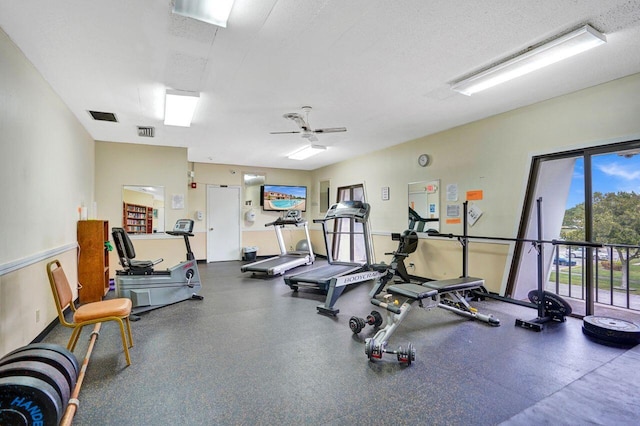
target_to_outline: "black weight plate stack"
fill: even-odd
[[[65,356],[55,351],[44,349],[31,349],[27,346],[22,350],[15,352],[0,359],[0,366],[19,361],[34,361],[43,362],[52,366],[63,374],[69,385],[69,389],[74,389],[78,375],[78,372],[71,361]]]
[[[0,378],[0,425],[20,426],[25,425],[56,425],[60,422],[63,411],[62,402],[58,394],[53,387],[44,381],[33,377],[18,376]]]
[[[50,343],[32,343],[14,350],[6,355],[7,356],[29,349],[42,349],[52,351],[60,354],[64,356],[72,363],[74,368],[76,372],[76,377],[79,373],[79,369],[80,369],[78,361],[74,354],[63,346],[58,345]]]
[[[582,329],[584,334],[601,343],[607,343],[620,346],[634,346],[640,342],[640,326],[632,322],[620,319],[598,316],[585,316],[583,320],[583,325]]]
[[[69,385],[64,375],[54,367],[48,364],[38,361],[16,361],[0,366],[0,378],[5,377],[11,377],[22,376],[33,377],[45,381],[54,388],[60,397],[64,405],[68,402],[71,392]]]

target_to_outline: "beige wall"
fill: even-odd
[[[79,206],[92,206],[94,179],[94,142],[77,120],[4,32],[0,30],[0,190],[2,199],[0,205],[0,356],[17,347],[30,343],[57,316],[45,270],[45,263],[53,257],[60,258],[72,282],[76,282],[76,227]]]
[[[187,163],[186,149],[93,141],[71,113],[10,40],[0,30],[0,129],[0,185],[3,201],[0,205],[0,338],[0,355],[33,339],[55,317],[43,265],[52,257],[61,257],[71,280],[75,282],[75,252],[77,209],[81,204],[91,207],[96,200],[99,219],[109,220],[111,226],[121,225],[122,185],[163,185],[167,196],[166,221],[170,226],[179,218],[192,217],[197,209],[206,211],[206,184],[242,186],[242,173],[265,173],[267,183],[308,185],[309,190],[308,221],[322,216],[318,208],[320,180],[331,180],[330,200],[335,200],[335,189],[340,186],[364,183],[372,207],[371,220],[377,261],[388,260],[384,253],[396,247],[388,233],[403,231],[407,225],[407,182],[441,179],[441,188],[457,183],[462,203],[467,190],[484,190],[484,198],[477,203],[485,213],[471,231],[475,235],[515,236],[532,155],[640,138],[640,74],[425,137],[311,172],[236,166]],[[461,271],[458,242],[422,238],[417,252],[407,260],[416,264],[412,274],[438,278],[458,276]],[[502,289],[510,254],[509,245],[471,243],[469,274],[484,277],[490,290]],[[164,265],[171,266],[184,258],[184,245],[180,237],[152,236],[133,240],[140,258],[164,257]],[[243,245],[263,245],[265,255],[276,251],[274,230],[263,226],[277,217],[277,213],[265,213],[255,204],[256,222],[242,224]],[[206,221],[196,223],[194,246],[197,258],[206,258]],[[315,249],[324,252],[318,225],[310,224]],[[430,167],[419,168],[416,157],[423,152],[432,155]],[[170,196],[185,195],[185,208],[171,209]],[[189,189],[187,171],[194,169],[197,189]],[[442,225],[442,232],[461,233],[460,225]],[[381,187],[390,187],[390,201],[380,200]],[[40,321],[36,322],[36,311],[40,311]],[[243,214],[250,208],[242,205]],[[112,271],[118,265],[112,260]]]
[[[367,199],[372,204],[371,222],[374,233],[400,232],[407,227],[407,184],[411,182],[440,179],[443,198],[446,185],[457,184],[460,197],[458,205],[465,200],[466,190],[483,190],[484,198],[476,203],[485,213],[469,232],[474,235],[516,237],[532,156],[580,147],[591,146],[640,138],[640,73],[605,84],[415,140],[380,151],[313,171],[314,184],[330,176],[331,182],[331,200],[335,199],[335,189],[339,186],[364,182],[367,190]],[[428,245],[416,263],[429,266],[424,274],[435,277],[454,276],[460,272],[459,249],[453,250],[450,259],[442,254],[441,243],[421,239],[421,246]],[[489,288],[496,290],[504,288],[507,276],[505,266],[509,261],[510,246],[506,245],[493,255],[490,271],[482,272],[479,262],[474,264],[474,254],[484,246],[471,244],[470,275],[484,275]],[[422,153],[430,154],[432,161],[425,169],[417,164],[417,156]],[[442,224],[441,232],[458,234],[462,233],[462,226]],[[382,202],[380,192],[383,186],[390,187],[391,200]],[[449,204],[441,197],[441,206]],[[432,255],[437,255],[438,261],[433,260]]]
[[[110,228],[123,226],[122,206],[123,200],[123,185],[151,186],[164,186],[165,206],[165,220],[167,229],[172,229],[177,220],[188,216],[189,208],[188,201],[187,148],[165,147],[99,141],[95,143],[96,160],[95,175],[96,197],[99,219],[108,220]],[[185,259],[185,248],[183,239],[162,234],[163,235],[135,235],[131,236],[136,252],[136,258],[142,260],[165,259],[159,268],[163,269],[174,265]],[[115,249],[110,256],[110,273],[112,278],[119,265]],[[185,208],[173,209],[171,200],[174,195],[183,195]],[[157,246],[164,248],[160,254]]]
[[[196,210],[205,211],[205,220],[196,222],[194,226],[195,237],[192,247],[197,259],[206,259],[206,197],[207,185],[222,185],[237,186],[241,188],[241,213],[244,219],[245,213],[252,209],[256,215],[255,222],[241,221],[241,247],[254,246],[259,246],[258,256],[274,255],[279,253],[276,237],[273,227],[265,227],[265,224],[272,222],[281,215],[277,212],[264,212],[260,206],[255,187],[245,188],[243,180],[244,173],[264,175],[266,184],[304,185],[308,187],[308,198],[313,190],[311,186],[311,172],[293,170],[266,168],[258,168],[217,164],[192,163],[190,169],[193,168],[195,175],[194,181],[198,188],[188,190],[189,206],[188,217],[194,218]],[[296,236],[295,231],[285,231],[283,235],[288,246],[292,241],[294,246],[301,239]],[[318,216],[312,216],[313,211],[307,205],[307,212],[302,215],[310,221]],[[245,205],[248,200],[252,202],[251,206]]]

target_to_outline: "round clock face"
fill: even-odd
[[[427,154],[423,154],[418,157],[418,162],[420,166],[424,167],[428,165],[429,161],[429,157]]]

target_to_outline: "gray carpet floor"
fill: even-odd
[[[200,264],[204,301],[189,300],[143,314],[140,320],[132,323],[134,346],[131,350],[132,365],[127,367],[115,323],[105,323],[94,349],[80,394],[80,406],[74,420],[74,425],[388,425],[423,424],[434,425],[527,425],[534,424],[573,425],[633,425],[640,423],[640,347],[622,349],[595,343],[581,333],[582,321],[571,317],[564,323],[551,324],[539,333],[515,327],[515,318],[531,319],[536,316],[536,310],[495,300],[472,302],[482,313],[491,313],[502,321],[500,328],[469,320],[442,309],[424,310],[415,306],[390,340],[391,349],[411,342],[416,350],[416,360],[409,366],[399,364],[394,356],[386,355],[382,361],[369,362],[364,351],[364,339],[376,332],[370,326],[355,336],[347,326],[351,315],[366,316],[373,308],[367,296],[371,283],[366,283],[347,290],[335,304],[340,311],[336,318],[317,314],[316,307],[326,297],[313,289],[293,293],[281,277],[262,279],[240,272],[241,261]],[[71,331],[58,325],[43,341],[65,345]],[[75,352],[80,360],[84,359],[91,327],[85,329]]]

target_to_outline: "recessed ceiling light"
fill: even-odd
[[[226,28],[228,19],[235,0],[175,0],[173,8],[173,13],[188,17],[221,27]]]
[[[321,145],[308,145],[303,148],[296,151],[288,155],[288,159],[299,160],[303,160],[326,150],[327,148]]]
[[[588,24],[566,34],[557,36],[552,40],[525,52],[509,60],[500,63],[486,70],[452,84],[451,89],[468,96],[555,63],[573,56],[600,45],[606,43],[606,37]]]

